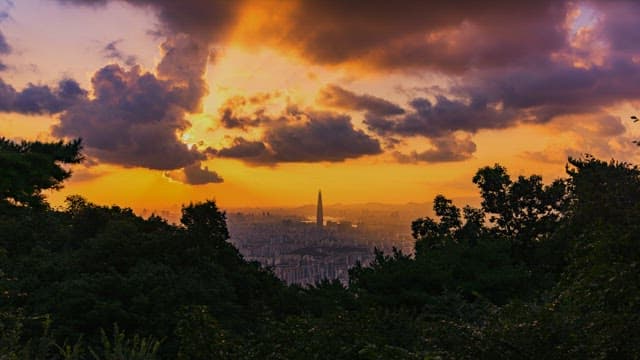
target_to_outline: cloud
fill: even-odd
[[[11,53],[11,48],[3,34],[0,30],[0,56],[6,55],[10,53]],[[7,69],[7,67],[1,60],[0,62],[0,71],[3,71]],[[2,19],[1,12],[0,14],[0,22]]]
[[[118,44],[123,40],[116,40],[108,43],[103,49],[104,56],[108,59],[117,60],[122,62],[126,65],[131,66],[135,65],[137,61],[136,57],[132,55],[127,55],[118,48]]]
[[[0,55],[5,55],[10,53],[11,52],[11,48],[5,38],[2,32],[0,32]]]
[[[0,112],[15,112],[25,114],[54,114],[59,113],[86,99],[87,93],[75,80],[69,79],[61,80],[56,88],[51,88],[46,85],[35,85],[30,83],[21,91],[17,91],[10,85],[0,79]]]
[[[13,2],[9,0],[4,2],[0,0],[0,23],[9,18],[10,17],[9,13],[9,9],[14,6]],[[12,49],[1,30],[0,33],[0,57],[11,53]],[[0,60],[0,72],[4,71],[9,67]]]
[[[60,115],[60,124],[53,126],[54,136],[82,137],[88,153],[103,162],[161,170],[171,170],[187,167],[205,159],[206,155],[200,152],[194,147],[189,147],[179,139],[178,135],[192,125],[186,120],[186,114],[199,112],[201,108],[201,99],[208,92],[203,76],[207,64],[208,48],[184,34],[167,39],[162,46],[164,56],[157,68],[157,75],[142,71],[138,65],[127,70],[116,64],[106,66],[96,72],[92,79],[94,97],[75,104]]]
[[[567,159],[571,156],[575,157],[583,155],[584,153],[571,146],[561,147],[557,147],[548,146],[542,151],[526,151],[519,155],[521,158],[530,161],[535,161],[550,164],[554,164],[558,165],[567,163]]]
[[[475,131],[486,128],[501,128],[516,125],[521,118],[543,123],[560,114],[585,112],[618,96],[620,89],[630,90],[628,84],[618,88],[607,86],[607,76],[620,80],[619,71],[638,73],[638,65],[630,60],[636,55],[637,34],[635,20],[640,13],[640,6],[631,1],[602,2],[540,1],[523,3],[506,0],[492,2],[491,6],[475,1],[458,1],[447,3],[416,1],[391,2],[375,0],[364,3],[348,1],[303,1],[292,3],[248,1],[233,2],[196,0],[176,1],[127,0],[131,4],[155,7],[169,33],[184,33],[199,41],[220,41],[231,29],[248,32],[244,41],[291,50],[311,62],[322,64],[338,64],[356,62],[375,69],[428,69],[444,73],[465,74],[464,83],[458,87],[456,96],[438,98],[434,108],[455,104],[460,112],[478,112],[477,104],[487,103],[488,108],[479,112],[480,120],[455,120],[450,126],[437,121],[446,117],[434,114],[422,119],[412,115],[410,124],[391,124],[383,117],[401,114],[401,108],[386,100],[367,95],[359,95],[334,85],[322,90],[319,102],[336,108],[370,112],[368,121],[378,130],[387,127],[409,132],[409,128],[417,126],[414,120],[427,122],[430,128],[435,122],[436,136],[439,129]],[[238,115],[232,108],[221,111],[224,127],[245,129],[261,123],[260,113]],[[569,60],[592,61],[604,54],[592,54],[586,47],[604,43],[603,48],[612,51],[615,61],[592,68],[579,68]],[[258,20],[248,29],[236,29],[238,19],[246,10],[278,15],[262,23]],[[590,8],[598,13],[595,23],[571,21],[573,14]],[[73,3],[95,5],[107,2],[92,0],[65,0]],[[492,105],[503,103],[504,112],[491,110]]]
[[[263,124],[267,124],[271,120],[265,113],[265,107],[271,99],[281,96],[278,91],[273,93],[260,93],[249,97],[241,96],[234,96],[226,100],[218,110],[221,124],[225,128],[246,130],[252,127],[257,127]],[[253,108],[252,112],[247,110]]]
[[[239,29],[244,35],[243,40],[249,43],[258,43],[292,50],[312,62],[322,64],[337,64],[356,61],[366,65],[380,68],[403,69],[413,67],[431,68],[446,72],[459,72],[478,67],[497,67],[542,58],[565,45],[564,21],[567,13],[567,2],[551,0],[531,2],[495,1],[489,6],[478,1],[428,2],[413,0],[398,2],[375,0],[365,2],[351,1],[309,1],[287,2],[268,1],[154,0],[121,0],[133,5],[154,7],[165,28],[173,34],[184,33],[203,41],[212,42],[224,40],[239,23],[238,19],[247,11],[261,11],[269,16],[257,17],[252,26]],[[97,6],[106,4],[108,0],[59,0],[59,2]]]
[[[322,105],[349,110],[365,111],[371,114],[381,116],[396,115],[403,114],[404,110],[399,106],[391,102],[381,98],[365,94],[360,95],[335,85],[329,85],[322,89],[318,95],[317,102]]]
[[[573,134],[574,140],[570,143],[563,142],[550,144],[540,151],[525,151],[519,155],[524,159],[553,164],[566,164],[568,157],[581,157],[588,154],[604,159],[608,158],[622,161],[626,161],[634,163],[638,161],[637,151],[637,147],[633,142],[633,137],[627,136],[621,136],[606,138],[590,137],[578,134]]]
[[[198,162],[191,165],[187,166],[180,170],[176,170],[164,173],[167,177],[180,182],[191,185],[200,185],[212,183],[222,183],[223,179],[214,171],[210,171],[207,166],[203,167],[199,161]]]
[[[239,129],[246,130],[251,127],[257,127],[268,118],[263,116],[263,111],[256,111],[253,116],[239,115],[234,112],[233,108],[230,107],[220,108],[220,119],[222,126],[229,129],[233,129],[235,128]]]
[[[186,120],[186,114],[201,112],[201,100],[208,92],[204,76],[210,53],[208,43],[197,37],[183,33],[169,34],[162,46],[163,56],[156,70],[156,74],[142,71],[140,67],[134,64],[136,58],[123,54],[118,47],[119,40],[107,44],[103,50],[106,57],[123,61],[132,68],[127,70],[115,64],[106,66],[96,71],[92,78],[92,97],[73,80],[67,79],[60,82],[57,87],[30,84],[21,91],[17,91],[9,84],[0,79],[0,111],[30,114],[60,114],[60,122],[52,127],[53,135],[61,137],[82,137],[87,154],[100,162],[162,170],[181,169],[186,181],[191,183],[218,182],[222,179],[210,170],[200,167],[199,163],[212,153],[210,148],[201,153],[195,146],[189,147],[179,139],[179,135],[192,125]],[[61,1],[65,3],[72,3],[101,6],[107,1]],[[0,53],[7,53],[11,50],[0,33]],[[203,1],[199,7],[206,7]]]
[[[571,63],[550,60],[539,66],[508,68],[483,72],[473,77],[469,77],[466,83],[451,88],[449,97],[442,95],[435,95],[435,103],[425,98],[415,98],[409,103],[410,110],[403,116],[378,116],[366,113],[364,122],[370,130],[384,136],[421,136],[430,138],[439,137],[453,131],[464,131],[473,133],[486,129],[501,129],[515,126],[521,123],[545,124],[560,116],[569,115],[583,115],[602,112],[604,108],[624,102],[640,99],[640,88],[636,84],[640,83],[640,64],[633,61],[630,57],[612,56],[602,66],[576,67]]]
[[[108,173],[107,172],[98,170],[91,169],[92,166],[88,166],[83,161],[83,166],[74,166],[71,177],[68,182],[77,183],[86,182],[100,177]]]
[[[402,163],[414,163],[423,162],[432,163],[445,162],[462,161],[471,158],[476,149],[476,144],[471,140],[470,136],[458,137],[451,135],[431,140],[432,148],[428,150],[421,152],[414,151],[409,154],[405,154],[397,151],[392,153],[396,160]]]
[[[207,45],[185,34],[179,34],[168,38],[161,46],[164,53],[163,58],[157,67],[158,77],[172,82],[181,89],[176,95],[180,97],[178,100],[187,111],[192,112],[197,112],[201,110],[201,99],[207,94],[208,90],[204,77],[210,53]]]
[[[445,72],[460,72],[479,67],[500,67],[524,61],[534,61],[562,47],[565,43],[565,35],[562,27],[566,13],[565,3],[560,1],[515,2],[506,0],[491,2],[490,7],[485,3],[474,1],[433,2],[417,1],[390,2],[383,0],[363,1],[299,1],[289,12],[280,10],[281,21],[277,22],[271,18],[246,33],[246,41],[263,42],[293,50],[313,63],[332,64],[355,62],[371,67],[388,69],[429,68]]]
[[[218,156],[240,159],[250,164],[265,165],[271,165],[284,162],[317,162],[326,161],[337,162],[368,155],[379,155],[382,151],[379,141],[371,137],[361,130],[354,129],[349,116],[326,112],[315,112],[311,111],[304,114],[303,119],[281,117],[271,121],[271,126],[265,129],[261,139],[257,141],[250,141],[243,138],[236,138],[231,145],[218,151]]]
[[[605,64],[588,68],[576,67],[566,62],[548,62],[545,66],[504,70],[499,72],[486,73],[471,81],[469,85],[456,89],[461,93],[471,94],[471,96],[481,96],[491,102],[501,103],[504,108],[519,112],[521,115],[529,117],[529,121],[544,123],[559,115],[572,114],[582,114],[599,111],[605,107],[617,104],[621,102],[640,98],[640,87],[636,86],[640,79],[640,64],[635,62],[629,57],[612,56],[608,58]]]
[[[604,1],[600,2],[593,2],[591,5],[595,7],[603,15],[603,19],[599,22],[597,31],[601,33],[603,38],[607,40],[609,48],[615,52],[630,53],[637,53],[638,46],[637,45],[640,41],[640,33],[638,30],[638,16],[640,13],[640,4],[636,1]]]
[[[86,100],[73,106],[61,115],[59,124],[53,127],[53,135],[83,138],[87,152],[102,161],[127,166],[139,166],[154,169],[167,170],[180,168],[204,159],[206,157],[194,148],[190,148],[179,140],[177,133],[189,127],[189,123],[185,118],[185,113],[195,110],[190,93],[192,89],[178,85],[172,81],[159,79],[150,73],[145,73],[137,66],[128,71],[117,65],[108,65],[95,73],[92,82],[95,98]]]
[[[229,32],[245,2],[241,0],[232,1],[220,0],[216,1],[206,0],[119,0],[138,6],[150,7],[156,10],[165,27],[173,34],[183,33],[201,41],[212,41],[224,38]],[[63,4],[69,4],[93,6],[103,6],[110,0],[57,0]]]
[[[223,157],[240,159],[244,159],[255,162],[267,162],[272,161],[272,156],[262,141],[251,141],[247,140],[242,137],[236,137],[230,146],[222,149],[218,151],[218,156]]]
[[[348,116],[325,112],[326,113],[309,113],[308,121],[301,123],[290,123],[274,126],[268,129],[263,137],[265,141],[275,153],[275,159],[280,162],[321,161],[342,161],[348,158],[354,158],[366,155],[380,154],[381,150],[379,142],[366,134],[361,130],[354,129]]]
[[[595,114],[572,116],[566,116],[560,117],[549,123],[548,130],[555,132],[571,132],[584,135],[590,137],[605,139],[624,135],[626,129],[623,123],[624,120],[619,117],[610,115],[605,113],[595,113]],[[625,120],[631,122],[630,118]]]
[[[562,134],[561,141],[548,144],[542,151],[525,151],[519,155],[525,159],[548,163],[566,163],[568,156],[576,157],[589,153],[601,158],[614,158],[621,160],[636,161],[637,148],[633,143],[634,138],[626,133],[623,123],[623,119],[603,113],[598,113],[581,116],[563,116],[550,123],[550,131]],[[630,118],[625,120],[631,122]]]
[[[593,131],[597,134],[601,136],[613,136],[622,135],[626,130],[620,118],[609,115],[605,115],[599,118],[600,121],[596,122]]]
[[[202,75],[203,62],[209,57],[207,45],[224,41],[233,30],[233,39],[251,45],[274,47],[312,63],[324,65],[355,64],[372,71],[428,72],[447,75],[448,88],[431,91],[422,97],[415,97],[403,108],[385,99],[353,92],[335,85],[323,89],[317,99],[320,104],[343,110],[364,111],[366,127],[391,147],[406,137],[422,136],[429,139],[435,148],[406,156],[433,162],[441,157],[454,159],[453,152],[460,151],[459,158],[473,153],[469,145],[438,143],[457,131],[472,134],[487,129],[505,129],[522,123],[547,124],[562,116],[599,113],[622,102],[640,100],[640,53],[636,46],[640,37],[637,26],[640,9],[637,1],[562,1],[548,0],[529,2],[502,0],[487,5],[476,1],[429,2],[421,1],[309,1],[287,2],[256,1],[156,0],[121,0],[135,5],[155,8],[163,25],[162,34],[173,36],[164,49],[166,56],[158,67],[158,79],[183,87],[181,109],[196,109],[206,89]],[[334,147],[345,151],[325,154],[314,141],[329,143],[330,139],[314,126],[331,124],[313,119],[314,115],[293,121],[291,113],[275,117],[266,115],[262,105],[252,105],[244,98],[245,104],[227,103],[219,111],[222,126],[230,129],[261,130],[261,138],[234,140],[219,156],[234,157],[258,164],[272,164],[289,161],[340,161],[344,154],[380,153],[378,140],[350,126],[339,141],[361,137],[353,150],[344,145]],[[68,3],[96,5],[105,4],[108,0],[59,0]],[[601,134],[623,131],[608,122]],[[252,15],[252,26],[242,26],[241,15]],[[173,126],[179,132],[185,125]]]
[[[440,137],[454,131],[460,131],[475,132],[481,129],[494,128],[503,128],[509,126],[515,118],[512,112],[496,108],[481,98],[475,98],[468,102],[464,102],[460,100],[452,100],[443,96],[436,96],[436,103],[432,104],[428,99],[422,98],[413,99],[410,103],[411,111],[402,116],[392,118],[374,115],[370,113],[366,114],[364,122],[370,130],[382,135],[421,136],[428,137]]]
[[[14,0],[0,0],[0,22],[1,22],[9,18],[10,18],[9,12],[15,5],[13,1]]]
[[[14,105],[14,110],[21,113],[31,114],[44,113],[58,113],[67,109],[80,101],[86,99],[87,93],[75,80],[70,79],[66,79],[59,82],[58,87],[53,90],[46,86],[41,86],[30,84],[20,92],[16,94]]]

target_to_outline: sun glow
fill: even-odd
[[[309,105],[314,101],[316,93],[324,86],[341,78],[344,74],[340,72],[332,72],[318,66],[311,66],[271,49],[252,50],[238,46],[221,49],[214,65],[212,65],[207,73],[207,81],[211,93],[204,99],[204,113],[211,114],[216,114],[218,109],[228,98],[238,95],[249,96],[262,93],[270,94],[276,91],[280,94],[280,103],[284,108],[289,103]]]

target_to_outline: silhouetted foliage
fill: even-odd
[[[60,188],[63,181],[67,179],[72,173],[66,169],[62,165],[79,163],[83,158],[80,152],[82,148],[80,139],[65,143],[61,141],[53,143],[33,142],[24,141],[19,144],[0,136],[0,201],[9,201],[13,203],[28,205],[32,206],[42,204],[42,190]]]
[[[480,188],[481,208],[459,208],[441,194],[434,199],[434,218],[419,218],[410,225],[416,242],[414,254],[375,252],[374,261],[351,268],[348,286],[329,279],[307,287],[287,286],[256,262],[247,262],[230,243],[225,216],[213,200],[182,207],[181,225],[173,225],[158,217],[140,218],[131,209],[96,205],[78,196],[68,197],[65,209],[53,210],[43,201],[42,190],[59,188],[70,173],[62,165],[80,161],[80,143],[14,143],[3,139],[0,156],[2,193],[0,201],[0,359],[435,359],[592,358],[631,359],[640,357],[640,237],[640,169],[627,163],[601,161],[590,156],[568,160],[568,178],[545,185],[539,176],[520,176],[514,181],[500,164],[480,169],[472,181]]]
[[[482,206],[485,213],[490,214],[489,221],[496,226],[492,230],[497,234],[509,240],[515,257],[526,261],[530,261],[535,247],[548,238],[556,227],[566,206],[567,194],[565,181],[557,180],[545,187],[540,176],[534,175],[529,177],[519,176],[516,182],[511,180],[504,167],[497,164],[493,167],[487,167],[480,169],[474,177],[473,182],[478,185],[482,199]]]

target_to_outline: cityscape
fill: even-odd
[[[227,212],[227,221],[232,244],[237,247],[247,260],[260,262],[263,266],[272,268],[275,274],[286,283],[303,285],[314,284],[324,279],[337,279],[344,284],[348,284],[348,270],[358,263],[366,266],[373,258],[375,248],[388,253],[395,247],[407,255],[413,252],[413,240],[410,227],[411,220],[429,213],[429,204],[409,204],[402,206],[375,204],[357,206],[335,206],[325,209],[322,202],[322,194],[319,190],[317,201],[315,215],[308,215],[312,209],[308,206],[292,209],[247,209],[243,211]]]
[[[273,0],[0,0],[0,360],[227,360],[640,359],[640,0],[445,1]]]

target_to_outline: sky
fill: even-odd
[[[478,192],[470,180],[479,167],[500,163],[514,176],[541,174],[547,182],[564,175],[567,157],[588,153],[606,159],[637,162],[640,150],[632,141],[640,136],[640,130],[628,119],[640,109],[640,3],[636,1],[457,1],[219,0],[0,0],[0,135],[15,140],[52,140],[82,138],[86,162],[72,168],[73,175],[62,190],[48,195],[57,206],[70,194],[79,194],[96,203],[125,205],[139,212],[172,212],[184,204],[214,198],[222,208],[298,205],[312,203],[321,188],[326,203],[398,203],[430,201],[436,194],[472,201]]]

